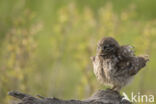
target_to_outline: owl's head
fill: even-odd
[[[110,55],[115,53],[115,51],[116,53],[119,47],[119,45],[117,41],[111,37],[104,37],[103,39],[99,41],[97,45],[97,49],[98,55]]]

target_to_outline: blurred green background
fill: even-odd
[[[98,40],[105,36],[110,36],[114,37],[122,44],[130,44],[134,46],[137,55],[142,54],[148,54],[150,57],[150,61],[147,66],[147,67],[140,71],[138,75],[135,77],[133,82],[122,90],[130,96],[131,91],[132,92],[156,96],[156,83],[155,79],[156,73],[156,30],[156,0],[80,0],[0,0],[0,104],[7,104],[15,100],[7,95],[7,92],[11,90],[17,90],[34,95],[39,94],[43,96],[53,96],[66,99],[76,98],[77,99],[85,99],[98,89],[105,89],[106,87],[98,83],[93,73],[93,69],[90,57],[96,54],[96,44]]]

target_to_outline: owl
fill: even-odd
[[[129,45],[119,45],[119,44],[114,38],[110,37],[105,37],[97,43],[97,51],[96,56],[91,57],[93,65],[94,73],[98,81],[99,81],[103,84],[109,86],[111,86],[112,90],[118,91],[129,83],[133,78],[142,68],[146,66],[147,61],[149,61],[149,60],[148,56],[135,56],[133,49],[133,47]]]

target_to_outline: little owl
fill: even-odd
[[[118,91],[120,91],[121,88],[128,84],[133,77],[139,72],[139,70],[145,67],[147,61],[149,60],[147,56],[135,56],[133,49],[133,47],[129,45],[125,45],[121,46],[119,44],[116,40],[111,37],[105,37],[97,43],[97,52],[96,56],[91,57],[93,63],[94,73],[99,81],[103,84],[106,85],[111,86],[113,90]]]

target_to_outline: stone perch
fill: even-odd
[[[121,99],[124,97],[122,96],[117,92],[110,89],[106,89],[108,90],[100,90],[95,93],[90,97],[88,99],[82,100],[77,100],[73,99],[69,100],[64,100],[57,98],[46,98],[38,95],[37,97],[34,97],[30,95],[26,94],[16,91],[12,91],[8,93],[9,95],[21,100],[18,104],[132,104],[132,103],[124,99]]]

